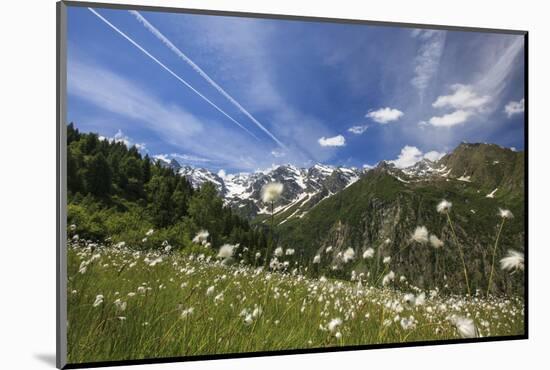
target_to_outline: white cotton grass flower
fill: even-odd
[[[455,327],[460,337],[465,338],[474,338],[478,337],[478,331],[475,325],[473,320],[471,318],[461,317],[454,315],[449,318],[449,320]]]
[[[347,263],[351,261],[355,258],[355,253],[353,249],[353,248],[349,247],[351,248],[347,248],[345,252],[343,254],[343,259],[344,263]]]
[[[234,250],[236,246],[234,245],[229,244],[225,244],[220,247],[217,257],[220,258],[225,258],[223,259],[229,258],[233,256]]]
[[[194,308],[192,307],[188,307],[190,308],[184,309],[181,313],[181,318],[186,318],[194,313]]]
[[[389,264],[391,261],[391,257],[389,256],[385,257],[383,259],[383,264]]]
[[[87,261],[82,261],[79,267],[79,273],[84,274],[86,273],[89,262]]]
[[[412,316],[408,317],[410,318],[402,318],[400,322],[401,327],[405,330],[410,330],[415,328],[416,326],[416,321],[414,317]]]
[[[253,323],[253,318],[251,314],[247,314],[244,319],[244,321],[245,325],[249,326],[250,325]]]
[[[153,235],[154,231],[154,229],[149,229],[146,233],[146,234],[144,235],[149,236]]]
[[[524,254],[521,252],[509,249],[506,257],[500,259],[501,269],[509,271],[513,271],[524,270]]]
[[[255,255],[255,259],[259,259],[261,257],[261,253],[259,252],[258,251]]]
[[[207,239],[209,236],[209,232],[206,230],[200,230],[193,239],[192,241],[193,243],[202,244],[204,245],[206,243]]]
[[[332,252],[333,248],[334,247],[330,246],[326,248],[325,251],[327,253],[328,253]]]
[[[408,305],[410,306],[414,306],[416,301],[415,295],[411,293],[406,293],[403,298],[403,302]]]
[[[117,311],[125,311],[127,306],[127,302],[123,301],[119,298],[114,301],[115,308],[116,306]]]
[[[104,299],[104,296],[102,294],[98,294],[100,295],[97,295],[93,304],[93,307],[96,307],[102,304]]]
[[[262,197],[262,201],[265,203],[269,203],[274,202],[279,198],[283,191],[284,187],[282,183],[276,182],[272,182],[263,186],[261,192]]]
[[[392,271],[391,271],[383,277],[382,284],[384,286],[388,285],[391,282],[395,279],[395,273]]]
[[[423,244],[427,243],[429,238],[428,237],[428,231],[426,227],[424,226],[417,226],[412,236],[412,240],[418,243]]]
[[[263,312],[263,311],[261,307],[262,306],[258,306],[253,310],[252,315],[253,318],[257,318],[261,316]]]
[[[443,199],[437,206],[436,208],[438,213],[448,213],[452,207],[452,202],[446,201],[448,200]]]
[[[283,248],[281,247],[277,247],[274,252],[274,254],[276,257],[280,257],[283,256],[284,252],[283,253]]]
[[[498,214],[501,218],[506,219],[512,219],[514,217],[511,211],[506,209],[503,209],[499,208],[499,212]]]
[[[208,287],[206,291],[206,295],[209,296],[213,294],[215,289],[215,287],[213,286],[209,286],[211,287]]]
[[[415,304],[416,306],[420,306],[424,305],[426,297],[426,295],[423,291],[422,293],[418,294],[415,299]]]
[[[362,257],[364,258],[362,259],[368,259],[373,257],[374,255],[374,250],[373,248],[369,248],[365,250]]]
[[[436,235],[432,234],[431,236],[430,234],[429,241],[430,243],[433,248],[438,249],[442,247],[443,247],[444,244],[442,240],[439,239]]]
[[[313,261],[314,264],[317,264],[321,262],[321,258],[320,255],[315,255]]]
[[[342,323],[342,320],[339,318],[334,318],[329,322],[327,326],[328,330],[332,333],[335,333]]]
[[[289,248],[285,251],[285,255],[289,256],[294,255],[295,251],[294,249],[290,248]]]

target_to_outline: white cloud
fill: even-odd
[[[126,135],[119,129],[116,134],[112,137],[99,136],[99,140],[105,140],[116,143],[123,143],[126,147],[130,148],[134,145],[138,150],[143,151],[147,151],[146,144],[144,143],[134,143],[132,139]]]
[[[490,97],[486,95],[480,96],[471,85],[455,84],[451,86],[453,94],[439,96],[432,105],[435,108],[443,108],[466,109],[481,109],[491,101]]]
[[[362,168],[366,171],[373,169],[376,166],[368,164],[363,164]]]
[[[389,161],[399,168],[403,168],[408,167],[416,163],[422,159],[422,153],[417,147],[413,146],[406,145],[406,146],[402,148],[397,160]]]
[[[356,125],[358,126],[353,126],[348,129],[347,131],[354,134],[359,135],[364,133],[368,128],[368,126],[366,125]]]
[[[169,155],[163,154],[158,154],[153,156],[154,159],[158,160],[168,163],[172,160],[167,156]]]
[[[320,145],[324,147],[331,146],[337,147],[341,146],[345,146],[345,140],[344,136],[340,135],[335,136],[327,138],[323,137],[321,137],[318,141]]]
[[[487,95],[480,95],[472,85],[455,84],[451,86],[452,93],[448,95],[442,95],[437,98],[432,105],[435,108],[447,108],[454,109],[454,111],[438,116],[431,117],[428,122],[435,127],[451,127],[465,122],[477,113],[484,113],[486,107],[491,101],[491,97]]]
[[[421,99],[425,91],[433,77],[437,74],[442,54],[444,49],[446,37],[446,31],[434,30],[428,30],[416,29],[411,32],[412,36],[422,41],[416,56],[414,70],[415,74],[410,83],[419,91]]]
[[[425,153],[423,157],[423,158],[427,159],[431,161],[437,161],[443,157],[446,153],[444,153],[436,151],[428,151],[430,152]]]
[[[511,117],[514,115],[525,112],[524,111],[524,98],[523,98],[519,101],[511,101],[505,106],[504,111],[507,115],[509,119]]]
[[[413,165],[423,159],[427,159],[433,161],[437,161],[446,154],[435,151],[430,151],[424,154],[421,150],[414,146],[407,145],[402,148],[398,158],[389,162],[394,164],[397,168],[405,168]]]
[[[381,108],[377,110],[372,110],[367,113],[366,117],[370,118],[376,122],[382,124],[386,124],[393,121],[397,120],[405,114],[399,110],[394,108],[384,107],[386,108]]]
[[[481,52],[481,59],[485,64],[474,78],[476,82],[470,85],[466,84],[455,84],[451,86],[451,91],[436,98],[431,106],[435,108],[446,110],[439,114],[432,114],[431,118],[426,120],[428,124],[437,127],[451,127],[468,122],[475,117],[489,125],[496,124],[488,117],[496,109],[502,109],[501,100],[502,94],[509,81],[510,74],[514,72],[521,64],[517,63],[518,58],[522,56],[523,46],[523,37],[517,36],[506,36],[501,42],[489,43]],[[425,127],[423,120],[418,124],[421,129]],[[508,114],[505,107],[504,112]]]
[[[430,118],[429,123],[436,127],[451,127],[465,122],[474,114],[470,111],[464,110],[455,110],[457,111],[440,116],[435,116]]]

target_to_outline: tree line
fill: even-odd
[[[243,259],[254,259],[255,254],[266,250],[270,241],[264,228],[250,225],[247,220],[235,214],[230,208],[225,206],[214,185],[208,182],[195,190],[188,180],[157,160],[153,160],[147,155],[143,156],[135,146],[128,147],[124,142],[102,139],[96,133],[82,133],[71,122],[67,127],[67,178],[68,200],[68,225],[75,225],[73,232],[82,237],[98,241],[108,239],[113,242],[123,242],[139,248],[160,248],[165,240],[176,248],[192,247],[192,237],[200,230],[207,230],[210,234],[211,249],[214,250],[225,243],[242,244]],[[149,229],[155,230],[151,235],[144,237]]]

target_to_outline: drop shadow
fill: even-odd
[[[40,354],[34,354],[34,357],[38,360],[44,363],[53,367],[56,367],[56,357],[55,353],[42,353]]]

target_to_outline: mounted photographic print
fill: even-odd
[[[58,7],[58,367],[77,367],[255,356],[527,338],[527,95],[527,32],[498,30],[87,3],[61,2]]]

